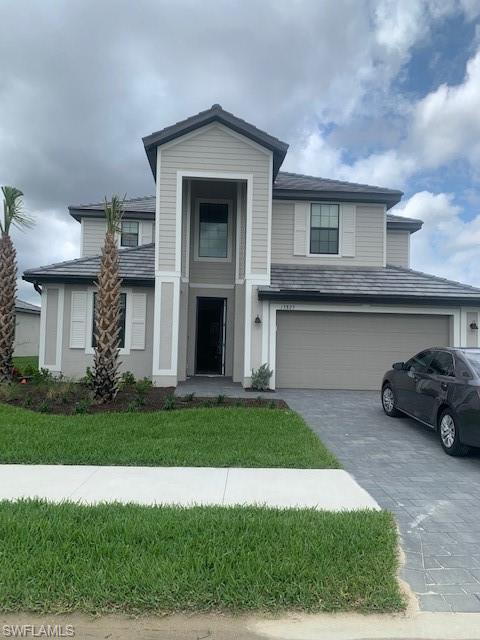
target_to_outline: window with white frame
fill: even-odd
[[[228,235],[228,203],[200,202],[199,207],[198,257],[203,258],[228,259],[228,244],[229,240]]]
[[[311,203],[310,226],[310,254],[326,254],[335,255],[339,253],[339,204],[331,204]]]
[[[139,244],[139,221],[122,221],[121,226],[121,234],[120,245],[123,247],[137,247]]]
[[[119,341],[119,348],[121,349],[125,348],[125,341],[126,319],[126,293],[120,293],[120,315],[119,322],[120,326]],[[92,326],[92,338],[91,343],[93,349],[96,345],[95,322],[95,316],[97,295],[96,291],[93,295],[93,303]]]

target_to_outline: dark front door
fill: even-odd
[[[223,298],[197,298],[197,321],[196,344],[196,374],[209,374],[224,375],[224,345],[225,323],[225,314],[226,300]]]

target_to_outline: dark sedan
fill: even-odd
[[[437,430],[439,434],[441,444],[446,453],[454,456],[465,455],[471,446],[480,447],[480,349],[460,348],[432,348],[421,352],[406,362],[395,363],[392,369],[385,374],[382,386],[382,403],[385,413],[392,417],[405,414]]]

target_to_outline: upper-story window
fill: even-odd
[[[122,221],[121,226],[121,236],[120,245],[123,247],[137,247],[139,244],[139,225],[138,221]]]
[[[224,259],[228,258],[228,204],[224,203],[199,203],[198,258],[209,258]]]
[[[339,254],[339,205],[335,204],[329,204],[311,203],[310,230],[310,254]]]

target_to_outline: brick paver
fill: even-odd
[[[426,610],[445,611],[480,612],[480,456],[478,451],[465,458],[453,458],[446,455],[442,450],[435,432],[408,418],[389,419],[382,411],[379,394],[374,392],[300,390],[290,391],[282,390],[279,394],[296,410],[302,414],[311,427],[361,485],[368,490],[381,506],[393,512],[399,524],[406,561],[403,576],[418,595],[421,607]]]

